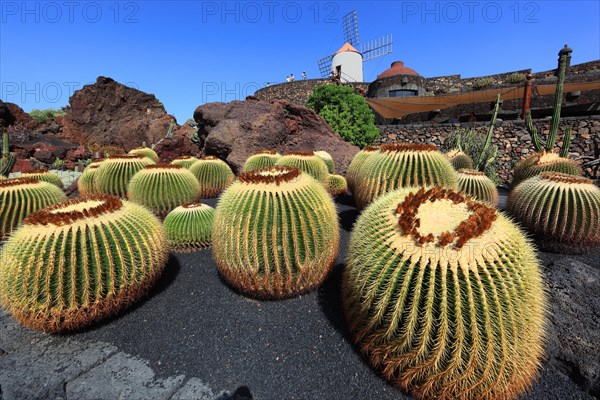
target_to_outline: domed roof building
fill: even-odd
[[[377,98],[397,97],[418,96],[422,96],[426,94],[425,85],[425,79],[414,70],[404,65],[403,61],[394,61],[389,68],[378,75],[376,80],[369,85],[368,93],[368,97]]]

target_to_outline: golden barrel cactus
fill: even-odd
[[[329,193],[334,197],[340,196],[346,194],[348,189],[347,182],[343,176],[335,174],[330,174],[327,179],[327,183],[326,188]]]
[[[486,202],[495,207],[498,205],[498,190],[494,182],[490,179],[482,172],[470,169],[463,169],[458,169],[457,173],[458,185],[460,190],[478,200]]]
[[[261,150],[254,153],[246,160],[242,168],[242,172],[247,172],[256,169],[264,168],[274,166],[281,156],[275,149],[270,149],[266,150]]]
[[[56,186],[61,189],[63,189],[64,185],[60,177],[55,173],[51,172],[46,169],[40,169],[27,172],[23,172],[20,177],[27,178],[31,178],[36,179],[50,183]]]
[[[360,168],[368,156],[379,150],[379,146],[366,146],[356,154],[353,158],[347,169],[346,174],[346,178],[349,190],[354,194],[355,188],[356,177]]]
[[[322,150],[318,150],[320,151],[314,151],[314,154],[323,160],[327,166],[329,174],[334,174],[335,172],[335,163],[331,155],[331,154],[326,151]]]
[[[190,167],[190,171],[194,174],[200,185],[200,197],[201,199],[218,197],[229,184],[235,179],[235,175],[227,163],[216,157],[212,156],[205,156],[207,157],[202,157]]]
[[[321,184],[326,185],[328,174],[329,176],[328,168],[324,161],[312,152],[293,151],[295,152],[288,152],[277,161],[276,166],[283,166],[296,167],[314,178]]]
[[[193,156],[184,156],[173,159],[171,162],[171,164],[184,166],[183,167],[188,169],[199,159]]]
[[[465,153],[457,149],[451,149],[446,155],[452,165],[457,171],[460,169],[473,169],[473,162],[471,158]]]
[[[543,152],[541,153],[534,153],[518,163],[514,168],[513,173],[512,187],[514,187],[524,180],[532,177],[544,172],[558,172],[573,175],[581,175],[581,168],[577,162],[571,159],[562,157],[555,153],[551,152]]]
[[[156,152],[152,149],[147,147],[138,147],[133,149],[128,152],[129,155],[142,155],[147,157],[153,161],[153,162],[158,163],[159,161],[159,157]]]
[[[96,193],[95,188],[95,175],[100,164],[103,159],[99,159],[92,162],[83,172],[77,181],[79,195],[90,195]]]
[[[152,160],[140,154],[135,155],[111,156],[101,163],[94,176],[94,185],[95,193],[100,194],[110,194],[122,197],[126,196],[129,183],[132,177],[138,172],[148,165],[155,164]]]
[[[178,252],[191,252],[211,246],[212,241],[212,234],[214,215],[215,209],[205,204],[197,203],[188,203],[176,208],[167,215],[163,222],[164,227],[172,250]]]

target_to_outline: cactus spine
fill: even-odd
[[[420,399],[511,399],[528,389],[538,374],[543,357],[546,300],[539,263],[531,244],[515,224],[491,207],[449,189],[404,188],[387,194],[370,205],[359,218],[352,232],[346,267],[343,274],[342,297],[346,318],[356,342],[371,364],[389,380]]]
[[[328,152],[320,150],[321,151],[315,151],[314,154],[323,160],[327,166],[329,174],[334,174],[335,172],[335,165],[334,161],[332,157]]]
[[[16,157],[10,153],[9,148],[9,139],[8,132],[3,132],[2,139],[2,156],[0,159],[0,176],[8,177],[13,167],[16,162]]]
[[[575,254],[591,252],[600,245],[600,189],[594,185],[592,181],[587,178],[554,172],[544,172],[522,182],[511,191],[508,201],[508,211],[530,231],[534,234],[537,242],[542,249],[562,253]]]
[[[357,175],[360,168],[368,156],[375,152],[380,148],[377,146],[366,146],[356,154],[353,158],[347,169],[346,174],[346,178],[349,190],[353,193],[355,192],[355,184]]]
[[[246,160],[242,168],[242,172],[247,172],[256,169],[264,168],[274,166],[281,156],[274,148],[270,150],[265,150],[257,151]]]
[[[129,151],[128,155],[143,155],[147,157],[155,163],[159,163],[159,158],[157,154],[153,149],[146,147],[139,147],[133,149]]]
[[[51,205],[62,201],[66,199],[64,192],[54,185],[31,178],[15,178],[11,179],[5,179],[0,181],[0,241],[6,239],[10,232],[18,226],[29,214]]]
[[[296,167],[311,176],[323,185],[327,185],[327,177],[329,173],[327,166],[323,160],[317,156],[312,152],[289,152],[279,159],[276,164],[278,166],[285,166]]]
[[[168,245],[165,233],[158,219],[143,207],[120,199],[114,196],[94,195],[65,201],[30,215],[5,244],[0,272],[0,300],[5,308],[21,323],[32,328],[49,332],[58,332],[76,330],[115,314],[144,295],[162,272],[168,257]]]
[[[494,182],[486,176],[483,172],[470,169],[461,169],[457,171],[458,185],[461,191],[471,196],[476,199],[487,203],[495,207],[498,205],[498,191]]]
[[[97,194],[110,194],[122,197],[126,197],[128,185],[133,176],[147,165],[155,164],[153,161],[141,154],[135,155],[112,156],[104,160],[100,165],[95,174],[94,178],[95,184],[94,189]]]
[[[323,186],[295,167],[276,166],[243,173],[222,195],[215,211],[213,234],[213,254],[221,274],[232,286],[245,293],[262,298],[280,298],[291,297],[311,290],[320,284],[326,277],[337,257],[339,241],[339,227],[337,213],[332,199]]]
[[[541,152],[532,154],[520,162],[514,167],[512,185],[514,187],[524,180],[532,177],[544,172],[558,172],[573,175],[581,175],[581,168],[577,162],[568,158],[564,158],[553,152]]]
[[[216,157],[212,156],[206,156],[198,160],[190,167],[190,171],[194,174],[200,185],[200,198],[204,199],[209,198],[218,197],[235,178],[235,176],[228,164]]]
[[[184,157],[179,157],[171,161],[171,164],[176,165],[180,165],[185,168],[189,169],[197,160],[198,162],[198,158],[191,156],[182,156]]]
[[[178,207],[171,211],[164,220],[163,224],[172,250],[178,252],[191,252],[211,246],[212,241],[212,234],[214,215],[215,209],[205,204],[195,203],[190,203]]]
[[[58,188],[63,189],[64,185],[60,177],[56,174],[45,169],[41,169],[28,172],[24,172],[21,176],[27,178],[32,178],[47,182],[52,184],[58,187]]]
[[[199,198],[200,186],[194,175],[187,169],[179,165],[165,164],[154,164],[146,166],[134,175],[129,183],[128,190],[128,199],[137,203],[145,206],[160,217],[164,217],[173,209],[183,204],[196,201]]]

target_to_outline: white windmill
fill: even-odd
[[[389,34],[362,44],[360,43],[356,10],[345,15],[342,19],[342,25],[345,44],[335,53],[317,61],[322,78],[329,77],[332,73],[338,76],[342,82],[363,82],[363,63],[379,57],[383,56],[392,52],[392,35]],[[356,49],[360,46],[360,51]]]

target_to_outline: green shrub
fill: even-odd
[[[482,78],[475,81],[472,86],[475,89],[479,89],[494,85],[495,81],[491,78],[487,77],[486,78]]]
[[[67,113],[63,110],[47,109],[43,110],[37,109],[35,109],[31,111],[30,110],[29,114],[33,119],[39,122],[44,123],[48,121],[48,120],[57,116],[61,116],[66,114]]]
[[[457,148],[459,141],[462,151],[474,160],[478,159],[485,145],[486,133],[477,131],[474,129],[458,129],[449,134],[442,147],[443,151],[448,151]],[[500,182],[497,172],[498,166],[497,154],[498,148],[496,145],[490,145],[485,152],[483,160],[488,160],[483,168],[483,172],[494,182],[497,184]]]
[[[352,88],[334,85],[323,85],[317,87],[307,101],[307,107],[311,108],[321,115],[332,128],[336,132],[346,141],[361,147],[374,143],[380,134],[378,129],[374,123],[375,117],[364,98],[355,94]]]
[[[526,78],[526,74],[522,73],[513,73],[509,75],[508,75],[505,81],[508,83],[512,83],[514,84],[523,82]]]

